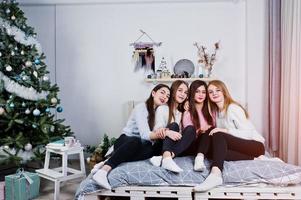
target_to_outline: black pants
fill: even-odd
[[[161,144],[159,143],[152,144],[152,143],[148,141],[144,141],[137,137],[132,137],[122,134],[116,141],[114,145],[114,151],[111,156],[105,164],[110,166],[113,169],[117,167],[120,164],[124,162],[128,162],[142,160],[148,159],[154,155],[158,155],[160,152],[161,148]]]
[[[168,151],[172,153],[174,153],[175,156],[177,156],[184,152],[192,143],[195,140],[196,136],[196,131],[194,127],[192,126],[187,126],[182,132],[182,137],[180,140],[176,141],[173,140],[168,137],[165,137],[164,141],[163,139],[163,143],[162,152]],[[171,130],[178,132],[180,131],[179,126],[177,123],[174,122],[170,124],[166,127],[169,128]]]
[[[211,136],[209,136],[211,129],[204,133],[199,136],[197,140],[198,144],[196,153],[203,153],[206,157],[211,158],[213,162],[212,165],[218,167],[222,172],[223,166],[224,161],[251,160],[255,159],[254,158],[264,154],[265,152],[264,145],[260,142],[253,140],[247,140],[236,137],[226,133],[220,132],[215,133]]]

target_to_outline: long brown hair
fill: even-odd
[[[213,85],[218,88],[222,91],[224,97],[224,101],[223,110],[225,110],[227,114],[227,111],[230,104],[235,104],[241,107],[243,110],[246,116],[246,118],[249,118],[249,114],[248,113],[243,107],[243,106],[234,100],[231,96],[226,86],[222,81],[218,80],[214,80],[209,82],[208,87],[211,85]],[[211,111],[217,113],[219,110],[216,104],[209,99],[209,103],[210,105]]]
[[[170,89],[167,85],[163,84],[159,84],[155,86],[152,90],[149,97],[145,102],[148,113],[148,122],[150,129],[151,130],[152,130],[155,124],[155,115],[154,102],[152,94],[152,92],[156,92],[162,88],[166,87],[169,91]]]
[[[193,124],[197,130],[201,127],[200,120],[195,104],[195,96],[196,90],[203,85],[206,91],[206,97],[203,103],[202,112],[205,119],[209,125],[213,125],[213,120],[211,115],[210,114],[208,106],[208,98],[207,85],[204,81],[198,80],[196,80],[192,82],[190,86],[189,97],[189,110]]]
[[[181,84],[185,84],[189,89],[188,83],[182,80],[177,80],[173,82],[171,86],[171,93],[170,98],[168,103],[169,111],[168,123],[166,124],[170,124],[172,119],[176,120],[175,119],[174,112],[173,113],[176,102],[175,100],[176,96],[176,93]],[[180,112],[184,112],[184,106],[185,100],[184,102],[178,105],[177,108]]]

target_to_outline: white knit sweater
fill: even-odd
[[[249,140],[253,140],[258,141],[262,143],[264,143],[265,140],[261,134],[257,132],[254,126],[249,119],[247,119],[243,110],[241,107],[235,104],[230,104],[228,108],[227,113],[223,112],[218,113],[216,117],[216,126],[219,128],[223,128],[227,129],[230,134],[236,137]]]

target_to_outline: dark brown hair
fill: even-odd
[[[168,102],[169,112],[168,123],[166,124],[170,124],[172,119],[176,119],[175,118],[173,110],[176,102],[175,101],[176,93],[180,85],[185,84],[187,86],[187,90],[189,88],[188,83],[182,80],[177,80],[172,83],[170,91],[171,91],[171,93],[170,98]],[[180,112],[184,112],[184,106],[185,100],[183,103],[179,104],[177,108]]]
[[[204,86],[204,87],[206,91],[206,97],[203,103],[202,112],[205,119],[209,125],[213,125],[213,120],[211,115],[210,114],[208,106],[208,98],[207,85],[204,81],[198,80],[196,80],[192,82],[190,86],[189,97],[189,110],[193,124],[195,127],[197,131],[201,126],[197,110],[195,106],[195,101],[194,99],[196,91],[200,86]]]
[[[167,85],[163,84],[159,84],[157,85],[153,88],[149,97],[145,102],[147,108],[148,114],[148,122],[150,129],[151,130],[152,130],[155,124],[155,115],[154,102],[152,94],[152,92],[156,92],[162,88],[166,87],[169,91],[170,89]]]

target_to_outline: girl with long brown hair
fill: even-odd
[[[160,147],[153,142],[158,139],[163,139],[165,136],[162,130],[158,129],[154,132],[155,118],[155,111],[157,107],[165,104],[168,102],[170,94],[170,90],[168,86],[163,84],[158,84],[160,85],[155,86],[146,102],[138,104],[134,109],[131,114],[125,127],[122,131],[121,136],[117,140],[114,145],[114,150],[111,157],[104,162],[98,164],[98,171],[93,175],[93,179],[101,186],[106,189],[111,189],[110,185],[107,178],[107,174],[113,169],[123,162],[127,162],[147,159],[153,156],[156,152],[160,153]]]
[[[210,131],[209,136],[211,141],[203,153],[207,154],[211,147],[212,153],[212,159],[211,172],[204,182],[198,185],[193,189],[196,191],[205,191],[222,184],[223,183],[222,176],[223,164],[225,160],[229,161],[244,160],[252,160],[256,157],[263,155],[265,151],[264,144],[264,139],[261,134],[258,133],[248,117],[248,113],[240,104],[233,100],[226,86],[222,81],[216,80],[209,82],[208,88],[209,100],[211,111],[215,119],[216,128],[214,128]]]
[[[178,80],[172,83],[171,90],[171,96],[168,105],[163,105],[158,108],[156,112],[156,119],[155,128],[166,128],[164,131],[165,138],[162,143],[162,156],[155,156],[150,159],[151,163],[156,166],[160,166],[170,171],[178,173],[183,170],[174,162],[173,158],[179,155],[187,149],[195,138],[195,131],[190,129],[182,129],[182,115],[184,111],[184,103],[186,102],[188,94],[188,84],[182,80]]]
[[[189,111],[186,111],[183,116],[183,127],[189,127],[193,126],[196,131],[196,136],[194,141],[185,154],[192,155],[196,155],[194,165],[194,171],[203,171],[205,168],[204,161],[205,153],[205,149],[210,141],[208,140],[208,136],[210,131],[213,127],[214,123],[209,111],[208,105],[207,84],[203,81],[197,80],[192,82],[190,86],[189,97]]]

